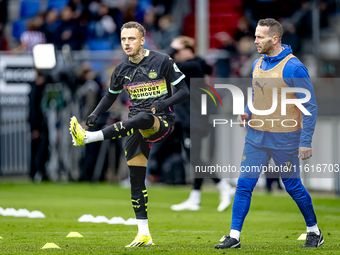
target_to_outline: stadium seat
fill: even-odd
[[[91,39],[87,41],[87,44],[89,48],[89,50],[110,50],[112,49],[111,44],[112,44],[110,40],[106,39]]]
[[[55,8],[57,9],[59,13],[60,13],[65,6],[69,3],[69,0],[49,0],[47,5],[47,9],[49,10]]]
[[[26,24],[24,20],[20,20],[13,22],[12,32],[12,36],[17,39],[19,40],[21,35],[26,29]]]
[[[33,17],[39,13],[40,9],[40,0],[22,0],[20,4],[20,18],[23,19],[29,18]]]
[[[101,60],[92,60],[91,62],[90,60],[91,65],[91,69],[96,72],[101,72],[101,71],[105,70],[105,65],[103,61]]]

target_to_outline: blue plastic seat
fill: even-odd
[[[26,29],[26,22],[23,20],[20,20],[13,22],[12,32],[12,36],[17,39],[19,40],[21,35]]]
[[[54,8],[58,10],[59,14],[65,6],[68,5],[69,1],[70,0],[49,0],[47,5],[47,9],[49,10]]]
[[[91,62],[90,60],[91,65],[91,69],[96,72],[101,72],[101,71],[105,70],[105,65],[103,61],[101,60],[92,60]]]
[[[39,13],[40,9],[40,0],[22,0],[20,4],[20,17],[21,19],[30,18],[35,16]]]
[[[94,50],[92,51],[101,50],[110,50],[112,49],[110,40],[106,39],[91,39],[87,41],[87,44],[89,48],[89,50]]]

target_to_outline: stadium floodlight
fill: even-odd
[[[53,44],[38,44],[33,47],[33,54],[34,64],[37,69],[51,69],[55,67],[56,65],[56,60],[55,49]]]

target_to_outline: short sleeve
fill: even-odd
[[[123,88],[123,87],[118,78],[117,72],[118,73],[117,67],[116,67],[113,72],[111,78],[109,92],[113,94],[118,94],[122,92]]]
[[[164,61],[163,62],[163,66],[165,73],[166,80],[174,86],[178,84],[181,80],[185,78],[185,76],[180,70],[177,66],[173,59],[168,56],[166,56]]]
[[[28,36],[27,35],[27,31],[25,31],[21,34],[20,39],[21,44],[27,44],[27,40],[28,42],[27,38]]]

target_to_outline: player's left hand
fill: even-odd
[[[299,147],[299,153],[298,158],[301,158],[302,160],[309,159],[311,156],[312,158],[312,148],[310,147]]]
[[[153,105],[151,108],[151,111],[154,115],[156,113],[156,109]]]

